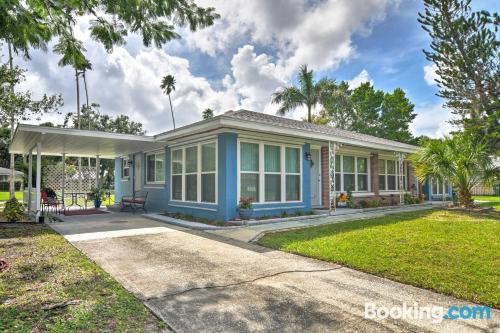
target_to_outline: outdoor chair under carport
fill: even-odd
[[[138,209],[142,209],[144,212],[148,212],[147,211],[145,207],[148,194],[148,192],[146,191],[135,191],[133,195],[134,196],[126,196],[122,197],[122,198],[120,206],[120,211],[124,211],[127,208],[129,208],[135,213]]]

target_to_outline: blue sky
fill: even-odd
[[[172,97],[178,122],[183,125],[199,120],[204,109],[211,106],[218,114],[230,109],[245,108],[260,112],[275,113],[276,106],[270,104],[270,95],[280,87],[295,81],[296,69],[305,62],[316,71],[317,79],[325,76],[350,82],[354,86],[364,81],[371,81],[377,89],[390,91],[398,87],[404,89],[415,106],[418,115],[411,127],[416,135],[442,136],[453,128],[447,123],[452,114],[442,108],[443,101],[435,96],[437,89],[433,81],[433,69],[421,50],[429,47],[429,38],[417,22],[417,13],[422,10],[422,1],[406,0],[323,0],[319,1],[297,0],[234,0],[230,1],[210,0],[198,0],[201,5],[214,6],[222,17],[213,27],[194,33],[180,29],[182,39],[170,42],[161,49],[143,47],[139,36],[129,36],[127,46],[117,48],[109,55],[101,46],[92,41],[87,31],[88,21],[81,19],[75,35],[83,41],[94,69],[88,76],[91,101],[101,105],[101,112],[112,114],[125,114],[143,123],[150,134],[172,128],[167,101],[158,86],[164,74],[173,74],[177,80],[177,88]],[[75,110],[74,77],[71,69],[57,66],[58,55],[35,51],[31,61],[16,59],[17,63],[29,69],[25,88],[36,92],[61,93],[65,101],[62,113]],[[498,12],[500,1],[474,1],[474,8]],[[288,116],[300,119],[304,114],[304,110],[298,110]],[[61,123],[62,116],[50,115],[45,119]]]

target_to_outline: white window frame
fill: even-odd
[[[440,192],[443,190],[443,185],[439,180],[431,179],[430,183],[431,189],[431,195],[434,196],[443,196],[443,193]],[[448,196],[449,194],[449,182],[447,181],[444,182],[445,186],[445,191],[446,191],[445,195]],[[437,192],[434,192],[434,184],[436,184]]]
[[[164,159],[163,161],[164,165],[164,174],[166,171],[166,155],[164,151],[160,150],[159,151],[155,151],[147,153],[146,154],[145,162],[146,166],[146,184],[165,184],[165,178],[163,181],[159,180],[161,181],[156,180],[156,156],[159,155],[163,155]],[[153,181],[148,181],[149,177],[148,157],[153,155],[155,156],[154,165],[154,171],[155,169],[154,176],[155,180]]]
[[[385,185],[385,189],[379,192],[399,192],[399,168],[398,161],[390,158],[386,158],[384,159],[379,159],[378,163],[384,162],[384,172],[382,175],[378,169],[378,176],[384,176]],[[405,191],[409,191],[408,190],[407,169],[408,165],[407,161],[403,161],[403,168],[404,172],[403,177],[403,187]],[[388,189],[388,176],[395,176],[396,182],[395,180],[396,189]],[[387,161],[393,162],[395,165],[395,173],[388,174]]]
[[[124,180],[129,180],[130,178],[130,167],[128,161],[129,163],[129,157],[124,157],[122,158],[121,173],[121,179]],[[128,171],[128,175],[127,176],[123,175],[125,174],[125,169],[129,170]]]
[[[181,186],[182,200],[177,199],[173,199],[173,189],[171,185],[170,190],[170,201],[177,202],[181,202],[198,203],[215,205],[218,204],[218,145],[217,140],[212,140],[208,141],[204,141],[182,146],[173,146],[170,150],[170,184],[172,184],[172,176],[181,176]],[[201,182],[202,174],[215,174],[215,202],[205,202],[201,200]],[[215,171],[206,171],[202,172],[202,145],[213,144],[215,145]],[[197,201],[186,200],[186,187],[185,176],[188,175],[197,175]],[[186,173],[186,148],[197,147],[197,171]],[[172,165],[173,161],[173,151],[182,150],[182,173],[178,173],[174,174]]]
[[[336,156],[339,156],[340,164],[340,170],[335,170],[335,174],[340,174],[340,190],[335,190],[341,192],[345,192],[348,191],[344,189],[344,174],[353,174],[354,176],[355,187],[352,193],[370,193],[371,189],[371,180],[370,157],[367,155],[355,154],[349,153],[343,154],[336,154]],[[343,162],[344,156],[350,157],[354,157],[354,172],[348,172],[344,173]],[[367,190],[358,191],[358,175],[367,175]],[[357,163],[358,165],[358,158],[365,158],[367,165],[367,173],[362,173],[358,172]]]
[[[259,194],[258,192],[259,201],[254,203],[258,204],[295,203],[303,202],[303,173],[302,146],[297,144],[285,144],[277,142],[267,141],[260,141],[248,139],[237,139],[237,201],[239,201],[241,197],[241,174],[259,174]],[[241,143],[259,144],[259,171],[241,171]],[[281,201],[265,201],[265,174],[281,174]],[[274,146],[280,146],[280,172],[265,172],[265,159],[264,147],[265,145]],[[286,201],[286,175],[300,175],[300,189],[299,187],[300,195],[299,200]],[[286,173],[286,147],[299,149],[299,173]]]

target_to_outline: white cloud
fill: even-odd
[[[348,81],[349,87],[352,89],[354,89],[360,86],[362,83],[369,82],[372,84],[373,84],[373,82],[370,78],[368,71],[365,69],[363,69],[360,73],[351,80]]]
[[[424,79],[428,85],[435,85],[437,84],[436,80],[440,78],[439,77],[436,72],[437,70],[437,65],[435,64],[431,64],[433,65],[426,65],[423,67],[424,73]]]
[[[224,1],[206,0],[199,2],[203,5],[214,6],[222,18],[213,26],[195,33],[185,35],[188,44],[201,50],[211,55],[227,50],[230,46],[235,45],[242,36],[248,36],[252,41],[275,48],[279,57],[277,64],[284,67],[289,75],[293,72],[302,64],[307,63],[314,69],[335,68],[343,61],[355,54],[355,48],[351,41],[354,34],[369,35],[374,24],[383,20],[389,7],[394,7],[399,4],[399,0],[327,0],[313,3],[306,0],[278,0],[274,1],[262,0],[240,0]]]
[[[455,119],[455,114],[454,116],[448,108],[444,108],[442,104],[438,103],[436,104],[430,104],[416,105],[415,110],[417,116],[410,126],[410,130],[416,135],[426,135],[433,138],[440,138],[459,128],[449,123],[450,120]]]

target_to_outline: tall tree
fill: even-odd
[[[272,103],[280,105],[279,106],[277,113],[283,115],[299,107],[304,106],[307,108],[307,121],[312,123],[312,111],[315,106],[320,103],[323,102],[330,89],[332,89],[335,85],[331,80],[325,79],[315,82],[313,70],[308,70],[307,65],[301,65],[298,76],[299,86],[297,87],[293,86],[285,87],[274,93],[272,97]]]
[[[214,117],[214,111],[210,108],[208,108],[204,110],[202,114],[202,119],[205,120],[209,119]]]
[[[320,124],[328,124],[334,127],[342,129],[351,130],[353,118],[353,106],[350,99],[351,91],[347,82],[343,81],[337,85],[333,82],[331,82],[332,86],[328,93],[325,94],[323,102],[323,110],[321,110],[319,116],[313,116],[313,122]]]
[[[381,109],[379,134],[384,138],[401,142],[412,143],[415,141],[413,135],[409,129],[409,124],[415,119],[416,115],[414,111],[414,104],[412,104],[406,96],[404,91],[400,88],[396,88],[392,93],[385,93],[384,95]]]
[[[168,95],[170,106],[173,124],[173,128],[175,129],[175,122],[172,104],[171,99],[171,93],[176,90],[175,89],[175,82],[176,84],[175,78],[171,75],[167,75],[163,77],[163,78],[160,86],[163,90],[166,95]]]
[[[386,133],[381,132],[380,120],[380,116],[382,112],[382,104],[384,97],[383,91],[379,90],[375,90],[372,84],[368,82],[362,84],[352,91],[350,98],[354,111],[351,129],[354,131],[366,134],[378,136],[382,136]]]
[[[494,166],[487,142],[484,138],[479,138],[471,133],[458,133],[452,137],[436,140],[426,140],[421,148],[410,157],[415,167],[416,171],[416,175],[421,181],[425,181],[430,178],[438,180],[442,183],[445,181],[449,181],[458,193],[458,198],[461,205],[469,207],[473,204],[471,191],[474,186],[484,183],[490,183],[499,177],[499,168]]]
[[[461,117],[456,123],[462,125],[465,130],[469,130],[487,135],[494,141],[500,139],[500,41],[499,36],[500,18],[498,13],[490,13],[486,10],[472,11],[470,4],[472,0],[424,0],[424,12],[419,14],[419,21],[432,39],[430,50],[424,50],[427,59],[437,65],[438,84],[439,90],[438,95],[446,99],[446,104],[453,112]]]
[[[15,87],[25,80],[25,71],[16,66],[11,68],[12,64],[6,65],[0,65],[0,123],[7,124],[10,128],[11,140],[15,129],[16,123],[21,120],[27,120],[39,117],[41,114],[56,111],[62,104],[62,99],[60,95],[55,95],[49,96],[45,95],[39,100],[33,99],[31,91],[21,92],[16,92]],[[14,197],[14,178],[13,173],[15,161],[14,154],[10,154],[10,165],[11,169],[10,186],[10,196]]]

